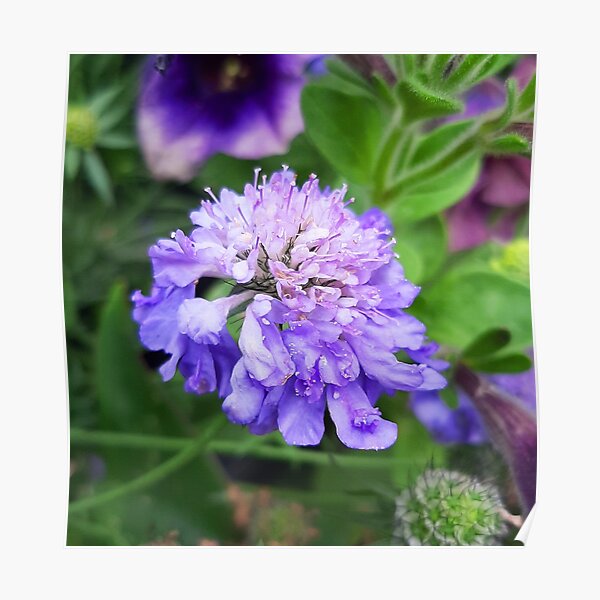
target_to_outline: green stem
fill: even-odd
[[[220,414],[219,418],[209,423],[205,430],[195,440],[186,440],[176,455],[139,477],[103,493],[72,502],[69,507],[69,513],[73,515],[120,498],[134,492],[139,491],[157,483],[189,462],[201,452],[213,436],[226,422]],[[111,434],[114,436],[119,434]]]
[[[197,448],[196,452],[203,451],[233,456],[251,456],[259,458],[283,461],[293,461],[321,466],[330,466],[332,461],[342,467],[355,468],[384,468],[394,465],[412,463],[410,459],[380,454],[375,458],[374,452],[362,455],[321,452],[285,446],[278,447],[264,444],[250,446],[235,440],[221,440],[213,439],[201,448]],[[183,451],[189,446],[190,441],[184,438],[100,431],[91,432],[73,428],[70,435],[71,443],[75,445],[85,445],[166,451],[171,452]]]

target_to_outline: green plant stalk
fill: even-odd
[[[219,418],[210,422],[205,430],[195,439],[187,440],[176,455],[139,477],[112,489],[94,496],[88,497],[72,502],[69,507],[69,514],[73,515],[112,501],[154,485],[192,460],[203,450],[217,431],[223,427],[226,422],[224,417],[219,414]]]
[[[337,453],[324,453],[284,446],[278,447],[264,444],[260,445],[250,446],[234,440],[215,440],[210,441],[202,447],[196,449],[197,454],[202,451],[234,456],[250,456],[267,459],[285,461],[293,461],[321,466],[329,466],[333,462],[343,467],[354,468],[382,468],[404,463],[411,464],[410,459],[403,459],[391,456],[378,456],[376,461],[371,455],[348,455]],[[71,443],[75,445],[87,445],[109,447],[118,447],[145,450],[155,450],[169,452],[181,452],[188,448],[191,440],[174,437],[101,431],[86,431],[81,429],[73,428],[70,435]]]

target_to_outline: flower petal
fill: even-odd
[[[387,448],[393,444],[397,437],[397,425],[380,417],[380,411],[372,406],[363,390],[358,383],[353,382],[342,388],[334,386],[328,386],[327,395],[327,402],[330,414],[336,426],[337,434],[340,440],[347,446],[354,449],[379,450]]]
[[[224,401],[222,407],[224,412],[232,422],[239,424],[247,424],[256,419],[260,412],[265,394],[263,386],[251,379],[244,365],[244,360],[240,359],[234,367],[231,379],[232,392],[227,397]]]
[[[323,393],[316,399],[300,395],[296,391],[292,379],[287,384],[279,402],[278,423],[279,428],[286,442],[291,445],[318,445],[324,433],[324,421],[325,399]]]

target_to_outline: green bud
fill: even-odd
[[[67,116],[66,138],[69,143],[77,147],[84,149],[91,149],[95,144],[99,130],[99,127],[97,119],[91,110],[85,106],[68,107]]]
[[[510,242],[504,247],[500,256],[491,260],[491,267],[498,272],[510,276],[526,281],[529,281],[529,241],[523,237]]]
[[[417,480],[414,486],[404,491],[396,500],[394,539],[396,544],[441,546],[452,545],[498,545],[506,530],[501,514],[503,507],[498,493],[493,486],[484,484],[473,478],[457,472],[438,469],[425,471]]]

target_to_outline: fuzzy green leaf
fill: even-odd
[[[529,115],[533,111],[535,103],[536,79],[536,75],[534,74],[525,88],[524,88],[519,96],[517,103],[516,112],[519,117]]]
[[[414,78],[402,81],[397,86],[397,94],[404,108],[404,118],[407,123],[413,122],[425,119],[430,119],[447,116],[453,114],[460,113],[464,108],[464,104],[459,100],[448,95],[441,91],[430,88],[425,85]]]
[[[453,71],[449,75],[445,81],[445,86],[452,88],[466,87],[474,80],[478,78],[479,73],[485,70],[489,63],[493,61],[494,55],[488,54],[467,54]]]
[[[507,133],[492,140],[485,148],[492,154],[528,154],[531,150],[531,143],[525,138],[515,133]]]

